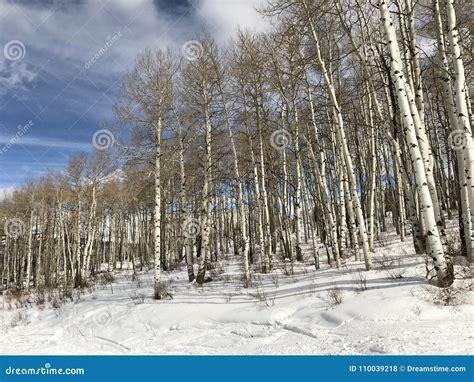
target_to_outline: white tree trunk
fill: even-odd
[[[363,250],[366,269],[370,270],[372,266],[371,263],[371,258],[365,224],[365,220],[361,206],[357,188],[357,184],[353,166],[345,135],[343,119],[331,78],[321,54],[321,50],[319,40],[313,20],[313,16],[308,7],[307,0],[302,0],[308,22],[315,45],[318,63],[321,68],[328,92],[337,120],[337,136],[342,149],[349,179],[351,194],[354,207],[356,213]]]
[[[406,140],[408,145],[417,187],[418,194],[420,198],[422,215],[426,225],[430,255],[432,257],[438,277],[438,282],[440,286],[450,285],[453,281],[452,276],[452,266],[448,263],[449,259],[445,258],[440,236],[433,209],[431,197],[429,190],[424,167],[415,129],[414,121],[407,94],[407,86],[403,72],[396,34],[388,8],[386,0],[381,0],[379,7],[386,35],[387,42],[391,58],[391,74],[396,87],[397,98],[401,113],[404,127]]]
[[[454,95],[456,103],[456,107],[458,118],[458,129],[462,130],[457,132],[459,139],[459,134],[462,134],[462,147],[455,147],[455,149],[462,149],[464,154],[464,169],[466,177],[468,189],[470,212],[470,216],[464,216],[462,220],[466,221],[470,220],[471,231],[471,235],[470,239],[472,244],[474,237],[474,231],[472,227],[474,223],[474,145],[471,128],[468,107],[466,100],[469,97],[467,91],[464,66],[461,51],[459,45],[459,35],[454,6],[454,0],[446,0],[446,10],[448,21],[449,38],[452,51],[453,61],[455,72]],[[469,257],[472,259],[472,252]]]
[[[31,273],[32,263],[32,243],[33,231],[34,215],[34,211],[35,195],[33,191],[31,202],[31,208],[29,225],[27,229],[28,241],[27,254],[27,258],[26,281],[26,290],[29,290]],[[22,271],[23,273],[23,268]]]
[[[157,120],[156,129],[156,142],[155,165],[155,196],[154,219],[154,299],[162,299],[161,272],[161,206],[162,202],[161,197],[161,145],[162,123],[161,118]]]
[[[210,238],[211,220],[212,174],[212,129],[209,111],[209,100],[206,88],[204,83],[203,90],[204,112],[205,116],[206,134],[205,142],[206,140],[205,163],[205,175],[202,198],[201,225],[202,242],[201,249],[201,255],[199,264],[199,268],[196,280],[198,284],[203,284],[205,279],[205,274],[208,260],[210,256]]]
[[[438,0],[433,0],[433,6],[437,30],[438,52],[440,60],[442,77],[441,80],[443,87],[444,95],[443,99],[448,112],[448,119],[451,126],[451,134],[457,134],[459,129],[458,124],[458,119],[456,115],[456,104],[452,93],[451,80],[449,73],[449,67],[445,45],[445,38]],[[472,261],[472,254],[474,247],[474,231],[473,222],[471,218],[471,210],[474,206],[470,205],[469,194],[469,190],[466,175],[469,170],[465,164],[465,158],[462,150],[454,150],[456,155],[458,165],[457,170],[461,207],[461,211],[464,230],[464,236],[468,258]]]

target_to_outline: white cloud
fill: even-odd
[[[264,2],[261,0],[202,0],[196,5],[198,18],[203,22],[207,24],[218,41],[222,42],[230,38],[235,32],[238,26],[244,29],[250,29],[259,32],[268,29],[269,25],[268,23],[257,10]]]
[[[58,9],[24,6],[5,0],[0,0],[0,34],[2,47],[7,41],[15,39],[22,41],[26,47],[25,61],[40,66],[51,60],[45,69],[53,66],[58,58],[70,59],[82,65],[105,43],[108,36],[121,32],[122,36],[112,51],[117,65],[107,68],[109,72],[113,70],[121,71],[132,63],[137,53],[147,47],[163,47],[182,43],[182,39],[194,34],[200,34],[202,26],[206,26],[220,42],[230,38],[238,26],[262,31],[268,25],[255,8],[261,5],[264,0],[197,0],[190,15],[183,17],[158,11],[152,0],[124,0],[104,1],[90,0],[70,8],[62,7]],[[35,62],[38,53],[42,55],[41,62]]]
[[[235,32],[238,25],[259,31],[266,29],[268,24],[255,9],[264,0],[190,0],[194,6],[187,15],[180,6],[178,11],[166,0],[161,1],[162,10],[158,9],[154,0],[81,0],[76,3],[57,0],[58,7],[32,0],[0,0],[0,96],[2,100],[14,95],[28,96],[27,102],[22,102],[29,107],[19,112],[21,116],[30,110],[38,115],[54,139],[37,136],[25,135],[16,143],[20,145],[83,151],[90,151],[93,145],[88,142],[78,143],[67,140],[73,129],[94,129],[100,120],[110,116],[116,90],[126,72],[132,68],[137,54],[145,49],[172,46],[179,52],[183,43],[188,40],[198,39],[204,27],[221,43],[230,38]],[[25,45],[26,53],[22,60],[16,62],[6,61],[3,56],[3,45],[12,40],[19,40]],[[109,38],[119,32],[121,37],[88,69],[84,65],[104,47]],[[7,133],[2,135],[0,125],[0,148],[9,142],[11,138]],[[12,110],[4,124],[19,120]],[[57,130],[56,120],[61,120],[61,130]],[[18,92],[32,86],[36,88],[27,92]],[[29,171],[20,171],[24,176]],[[21,156],[14,159],[17,164]]]
[[[54,148],[60,148],[73,150],[86,151],[91,151],[92,147],[92,143],[74,142],[65,140],[44,138],[45,137],[38,137],[22,136],[14,143],[18,145],[31,146],[47,147]],[[10,143],[12,138],[4,135],[0,135],[0,144],[6,144]]]
[[[70,104],[68,109],[76,109],[79,116],[93,104],[99,103],[88,113],[100,119],[105,117],[94,115],[98,113],[110,115],[105,109],[100,107],[100,102],[107,101],[105,107],[111,109],[109,102],[123,75],[132,68],[136,55],[148,47],[153,48],[173,46],[179,51],[183,42],[190,39],[198,39],[203,27],[212,33],[218,42],[224,42],[234,34],[238,25],[259,31],[269,26],[255,8],[261,5],[264,0],[195,0],[189,15],[174,15],[157,9],[153,0],[122,0],[106,1],[88,0],[75,5],[55,7],[23,5],[7,0],[0,0],[0,49],[10,40],[20,40],[26,48],[26,54],[22,61],[13,63],[5,61],[0,50],[0,96],[20,93],[35,81],[44,85],[49,83],[53,89],[52,99],[65,86],[71,91],[61,92],[61,102]],[[83,69],[88,61],[102,49],[108,38],[118,33],[120,37],[106,53],[88,70]],[[107,99],[98,100],[102,96],[96,92],[110,87]]]
[[[62,8],[58,10],[19,5],[4,0],[0,0],[0,32],[2,47],[7,41],[15,39],[22,41],[26,47],[26,55],[24,60],[40,67],[50,61],[46,69],[55,65],[58,59],[72,60],[81,66],[106,42],[107,37],[120,31],[124,37],[113,51],[117,58],[117,62],[125,66],[132,62],[137,52],[150,45],[167,45],[173,41],[169,38],[165,38],[165,34],[173,20],[167,19],[159,16],[151,0],[140,0],[102,1],[90,0],[81,5],[77,5],[71,8]],[[118,68],[108,67],[109,71]],[[37,62],[38,55],[43,56]],[[156,39],[161,36],[160,41]]]

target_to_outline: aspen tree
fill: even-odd
[[[447,109],[448,116],[451,127],[451,134],[459,134],[458,117],[456,114],[456,103],[453,96],[451,80],[449,73],[449,67],[446,50],[444,30],[440,12],[439,1],[433,0],[433,6],[437,35],[437,50],[439,59],[441,66],[441,80],[444,92],[443,100]],[[469,196],[468,180],[466,176],[469,170],[465,164],[465,150],[455,150],[456,157],[458,165],[457,172],[459,187],[461,209],[461,216],[463,217],[464,237],[466,244],[467,255],[472,259],[472,255],[474,242],[474,231],[473,222],[471,218],[471,208]]]
[[[391,72],[393,80],[396,85],[398,103],[402,117],[406,140],[409,146],[409,150],[421,205],[421,212],[425,222],[428,236],[427,238],[429,247],[430,255],[434,263],[438,278],[438,282],[440,286],[447,286],[453,283],[452,267],[449,257],[445,257],[437,224],[435,218],[430,194],[426,177],[425,168],[423,164],[415,130],[415,123],[410,106],[409,101],[408,89],[401,65],[401,59],[392,19],[389,12],[387,2],[383,0],[379,3],[379,8],[381,15],[391,59]]]

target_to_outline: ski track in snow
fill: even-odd
[[[81,296],[80,301],[68,302],[56,311],[47,305],[44,309],[30,307],[18,309],[30,320],[14,327],[10,324],[19,310],[8,308],[5,297],[1,297],[1,321],[0,332],[2,339],[0,350],[2,354],[471,354],[474,347],[474,310],[472,304],[472,292],[465,292],[465,303],[457,306],[436,306],[429,297],[437,288],[424,280],[425,268],[423,258],[413,253],[410,240],[400,243],[393,234],[383,234],[385,245],[376,247],[374,268],[379,268],[376,261],[384,256],[399,259],[404,273],[402,279],[390,279],[385,270],[374,270],[364,273],[367,277],[367,291],[359,291],[358,271],[364,269],[363,262],[347,261],[345,266],[340,270],[324,265],[325,256],[321,250],[322,269],[318,271],[308,264],[295,264],[295,275],[284,275],[282,264],[273,273],[254,278],[254,286],[248,289],[240,288],[240,265],[232,258],[222,262],[226,272],[200,287],[188,283],[185,269],[163,273],[173,298],[160,301],[152,300],[152,272],[138,272],[141,285],[132,280],[130,271],[117,272],[112,292],[110,286]],[[343,303],[332,307],[328,302],[327,292],[337,286],[343,293]],[[129,297],[133,293],[144,293],[144,302]],[[304,252],[311,253],[307,246]]]

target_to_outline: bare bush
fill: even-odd
[[[400,279],[404,277],[405,270],[402,265],[401,261],[401,257],[393,258],[388,257],[383,254],[382,258],[374,260],[379,265],[379,269],[384,271],[388,279]]]
[[[278,288],[279,286],[279,276],[277,271],[276,271],[271,274],[271,280],[275,288]]]
[[[135,305],[143,304],[146,298],[146,294],[142,293],[135,292],[131,292],[129,295],[129,296]]]
[[[222,274],[222,279],[225,285],[226,284],[231,284],[233,280],[233,278],[231,274],[224,274],[223,276]]]
[[[340,305],[343,301],[343,292],[340,288],[336,287],[335,287],[328,290],[327,295],[327,299],[330,305],[333,306]]]
[[[106,286],[113,283],[115,280],[115,275],[111,272],[103,272],[105,273],[101,273],[98,277],[98,281],[101,286]]]
[[[34,294],[34,300],[35,304],[39,307],[43,307],[46,301],[46,291],[44,287],[42,286],[41,286],[37,288],[35,293]]]
[[[165,298],[173,299],[173,296],[171,292],[171,286],[170,282],[161,282],[161,294],[162,298],[167,299]]]
[[[365,271],[363,271],[359,270],[353,277],[353,280],[357,283],[358,287],[358,291],[365,291],[368,289],[367,282],[367,277]]]
[[[8,310],[30,307],[33,305],[32,302],[31,296],[27,294],[27,293],[20,290],[12,290],[7,293],[5,297],[4,304],[6,304]]]
[[[28,325],[30,322],[29,318],[27,313],[25,312],[18,311],[14,316],[11,321],[10,324],[12,328],[21,325]]]
[[[222,262],[211,262],[213,263],[209,263],[210,278],[211,276],[212,280],[221,278],[222,275],[226,273],[226,271],[225,267]]]
[[[49,295],[49,301],[51,305],[52,308],[58,311],[65,302],[65,300],[64,295],[62,295],[57,291],[51,291],[51,292]]]
[[[260,277],[260,275],[257,275],[257,281],[255,284],[255,292],[249,294],[253,297],[256,298],[259,302],[268,307],[273,306],[275,300],[275,296],[273,296],[273,298],[268,296],[263,285],[263,283]]]
[[[69,299],[71,302],[74,301],[73,290],[73,288],[67,287],[63,290],[63,294],[65,299]]]
[[[462,252],[461,243],[459,236],[453,233],[452,233],[448,235],[447,234],[445,250],[445,255],[447,255],[453,258],[460,256],[462,256]]]
[[[434,291],[432,295],[433,301],[436,305],[449,306],[455,306],[463,304],[465,301],[465,289],[451,286],[446,288],[438,288]]]
[[[388,278],[391,279],[402,279],[404,276],[405,270],[402,266],[401,262],[401,258],[397,258],[399,259],[395,259],[391,262],[390,267],[387,268],[385,272]]]
[[[132,276],[131,281],[136,283],[136,287],[139,288],[143,287],[142,286],[142,282],[140,278],[134,270],[134,272]]]
[[[232,299],[234,294],[233,293],[231,290],[229,291],[225,291],[224,296],[226,304],[227,303],[231,302]]]
[[[463,261],[459,263],[461,264],[455,266],[454,268],[454,272],[455,278],[460,284],[461,282],[462,287],[467,290],[472,290],[473,285],[472,272],[472,268],[467,259],[463,258],[462,257]]]

